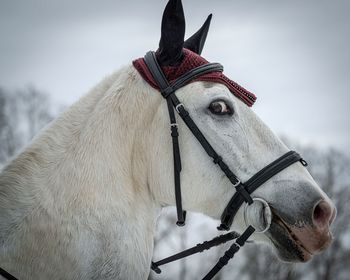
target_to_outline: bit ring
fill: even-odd
[[[248,207],[252,205],[256,202],[260,202],[263,206],[264,216],[264,220],[268,221],[267,222],[267,224],[265,228],[259,231],[256,230],[255,233],[264,233],[268,231],[271,225],[272,217],[272,212],[270,207],[266,201],[264,199],[260,198],[253,198],[253,204],[246,204],[244,210],[244,221],[247,227],[248,226],[249,226],[247,215],[247,211]]]

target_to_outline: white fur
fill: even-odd
[[[107,78],[47,127],[21,154],[5,167],[0,176],[0,266],[21,279],[147,279],[153,250],[153,240],[157,215],[162,206],[175,204],[173,185],[173,159],[167,106],[160,93],[147,85],[131,65]],[[244,181],[267,164],[283,154],[288,150],[256,116],[253,111],[231,94],[225,86],[196,82],[178,90],[177,95],[190,112],[194,120],[213,146],[237,175]],[[185,209],[204,213],[218,219],[234,191],[227,179],[212,162],[179,117],[180,145],[183,168],[182,177],[182,188],[183,204]],[[280,180],[295,178],[310,182],[317,191],[321,192],[306,171],[298,165],[294,165],[276,176],[257,191],[256,195],[274,201],[274,184]],[[207,107],[214,98],[223,98],[232,104],[235,112],[233,117],[218,119],[208,112]],[[242,215],[241,210],[234,225],[237,229],[242,229]]]

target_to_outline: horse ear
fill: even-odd
[[[162,66],[174,66],[180,63],[183,57],[183,49],[185,30],[185,20],[183,8],[181,0],[169,0],[163,14],[161,32],[161,37],[157,53],[159,61]]]
[[[210,14],[201,28],[193,35],[184,42],[184,48],[186,48],[200,55],[203,49],[207,36],[211,21],[212,17],[212,14]]]

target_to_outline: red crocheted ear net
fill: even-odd
[[[221,72],[213,72],[201,76],[189,82],[202,81],[215,82],[223,84],[236,96],[249,106],[253,105],[256,99],[255,95],[242,87],[235,82],[231,80],[227,77]],[[179,66],[169,66],[161,67],[166,77],[170,84],[182,75],[186,73],[192,69],[205,64],[209,63],[208,61],[199,55],[187,49],[183,49],[184,55],[183,60]],[[142,57],[133,61],[133,64],[145,81],[146,81],[154,88],[159,89],[147,67]]]

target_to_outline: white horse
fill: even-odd
[[[0,266],[7,271],[20,279],[146,279],[150,271],[156,222],[160,209],[167,205],[175,205],[173,186],[173,159],[167,106],[160,93],[145,82],[133,66],[128,65],[104,80],[47,127],[11,162],[5,167],[0,176]],[[192,117],[209,141],[231,168],[243,181],[286,152],[287,148],[252,111],[223,85],[209,82],[193,82],[177,91],[176,95],[186,106]],[[331,238],[329,227],[335,216],[335,208],[325,193],[319,188],[305,168],[298,163],[292,165],[269,180],[252,195],[266,200],[274,211],[274,218],[270,230],[258,239],[273,247],[281,259],[289,261],[306,261],[329,245]],[[235,190],[220,170],[216,168],[183,122],[179,119],[179,127],[183,170],[181,179],[183,206],[185,210],[200,212],[218,219]],[[223,114],[214,115],[207,107],[218,99]],[[233,225],[233,229],[242,230],[244,225],[240,209]],[[170,0],[168,9],[182,9],[181,2]],[[167,17],[164,13],[162,36],[169,31],[166,26]],[[223,115],[229,108],[231,115]]]

